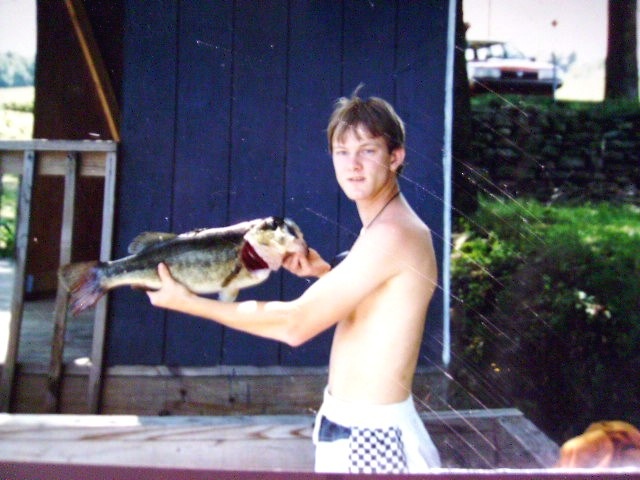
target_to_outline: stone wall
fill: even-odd
[[[533,196],[545,202],[564,199],[622,201],[640,203],[640,114],[607,115],[597,106],[590,110],[578,111],[565,108],[560,104],[549,107],[506,105],[502,102],[494,102],[486,106],[473,107],[472,130],[472,144],[473,154],[471,173],[482,191],[517,196]]]

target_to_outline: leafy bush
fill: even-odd
[[[0,218],[0,258],[13,258],[15,253],[15,221],[2,218]]]
[[[616,418],[640,425],[640,352],[637,347],[640,337],[640,261],[637,254],[640,249],[640,208],[630,205],[589,204],[581,206],[545,206],[534,201],[508,202],[483,200],[475,216],[461,224],[452,258],[452,284],[454,299],[454,334],[458,355],[452,366],[454,375],[464,388],[453,393],[460,408],[471,407],[467,398],[491,407],[514,405],[558,443],[580,432],[592,421]]]
[[[640,107],[637,101],[625,99],[609,99],[605,102],[573,101],[559,101],[551,97],[531,95],[523,95],[507,94],[500,97],[491,95],[481,96],[483,95],[471,97],[471,106],[473,110],[484,109],[491,106],[503,107],[505,104],[512,105],[520,109],[524,110],[538,107],[545,110],[552,111],[573,111],[579,113],[587,112],[593,115],[599,116],[603,119],[614,116],[636,115],[639,113]]]
[[[15,87],[30,86],[34,85],[35,73],[35,62],[33,58],[27,58],[19,54],[12,52],[2,52],[0,55],[0,87]]]
[[[33,102],[25,103],[9,102],[11,103],[6,103],[2,105],[2,108],[12,111],[22,112],[29,113],[33,113],[34,109],[34,105]]]
[[[0,190],[0,258],[14,257],[15,249],[16,217],[18,178],[14,175],[1,175]]]

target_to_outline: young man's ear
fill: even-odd
[[[404,147],[398,147],[391,152],[390,170],[395,173],[399,173],[398,172],[404,164],[404,160],[405,158],[406,152]]]

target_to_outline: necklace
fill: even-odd
[[[367,225],[363,227],[363,231],[367,230],[382,213],[385,209],[395,198],[399,196],[400,192],[401,191],[398,191],[388,200],[373,218]]]

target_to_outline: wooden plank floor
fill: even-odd
[[[311,439],[314,415],[180,416],[6,414],[0,414],[0,462],[27,462],[205,469],[224,470],[312,471],[314,450]],[[491,469],[496,468],[537,468],[552,466],[557,458],[557,446],[541,434],[515,409],[482,411],[436,412],[421,415],[440,453],[443,468]]]
[[[160,467],[226,470],[276,470],[312,471],[314,454],[311,439],[313,418],[309,416],[180,417],[99,416],[85,415],[38,415],[0,414],[0,461]]]
[[[18,363],[42,365],[48,365],[51,353],[51,343],[53,332],[53,314],[55,297],[35,300],[25,302],[18,358]],[[82,362],[90,356],[93,330],[93,309],[89,309],[76,317],[69,317],[66,332],[64,358],[64,363]],[[10,316],[10,308],[13,283],[13,267],[12,262],[6,259],[0,259],[0,359],[4,359],[6,354]]]

